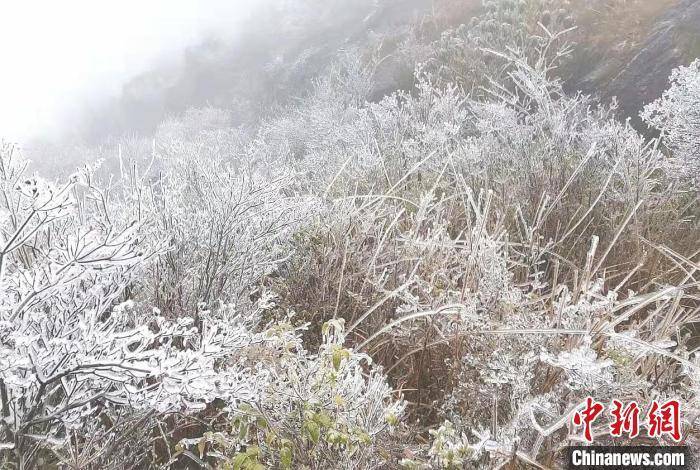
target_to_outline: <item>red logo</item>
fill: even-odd
[[[667,434],[676,442],[681,441],[680,423],[681,425],[679,400],[670,400],[662,404],[653,400],[647,414],[645,423],[648,437],[657,438]],[[609,410],[613,418],[609,424],[610,436],[636,438],[640,432],[640,425],[639,418],[641,410],[637,402],[633,401],[625,404],[618,400],[613,400]],[[572,420],[573,424],[578,427],[583,427],[584,438],[589,442],[593,441],[592,425],[605,407],[590,397],[587,397],[584,408],[574,413]]]
[[[582,411],[574,413],[573,422],[576,426],[584,425],[584,435],[586,440],[590,442],[592,441],[592,436],[591,427],[596,418],[604,409],[603,405],[594,401],[591,397],[587,397],[585,407]]]
[[[613,409],[611,413],[615,419],[610,425],[610,435],[617,437],[621,437],[625,432],[631,439],[639,435],[639,416],[640,410],[637,403],[633,401],[623,407],[623,403],[617,400],[613,400]]]
[[[666,434],[670,435],[672,439],[676,442],[680,441],[681,437],[680,428],[680,408],[678,400],[671,400],[661,405],[656,401],[653,401],[647,417],[648,433],[649,437],[657,437]]]

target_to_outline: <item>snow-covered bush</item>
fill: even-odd
[[[257,426],[261,436],[237,442],[234,454],[243,446],[249,452],[254,441],[267,453],[265,459],[279,462],[280,443],[300,460],[363,462],[378,461],[373,445],[400,416],[402,410],[380,372],[371,372],[371,358],[344,348],[341,322],[333,323],[318,354],[308,354],[300,344],[297,330],[279,323],[258,327],[265,311],[273,305],[270,295],[263,291],[258,299],[235,302],[236,290],[220,286],[215,300],[204,299],[164,318],[148,286],[160,261],[174,249],[161,224],[169,214],[156,214],[148,204],[175,189],[161,186],[150,188],[150,202],[132,186],[124,194],[128,202],[113,204],[109,195],[95,186],[90,168],[78,173],[66,185],[55,185],[25,174],[26,164],[11,147],[3,148],[0,174],[4,199],[2,225],[0,324],[2,331],[0,370],[3,464],[23,466],[59,462],[72,468],[122,465],[125,461],[162,462],[162,455],[148,456],[154,449],[152,431],[172,433],[168,416],[179,415],[179,423],[221,401],[220,413],[246,426]],[[244,288],[271,271],[268,260],[255,253],[275,253],[273,244],[263,238],[280,236],[275,224],[288,215],[279,200],[267,201],[265,191],[251,191],[256,200],[247,206],[262,223],[271,224],[267,233],[239,212],[217,212],[216,195],[228,194],[243,205],[242,193],[231,194],[231,186],[209,178],[211,196],[200,194],[207,210],[201,220],[218,222],[227,215],[240,229],[236,242],[249,242],[250,271],[237,275],[237,286]],[[193,237],[205,232],[183,212],[178,230],[195,229]],[[240,410],[258,410],[274,428],[263,427]],[[288,429],[288,438],[269,442],[270,429]],[[235,262],[247,260],[239,253],[227,253],[231,247],[219,247],[223,256],[236,255]],[[195,245],[189,253],[201,257],[207,250]],[[124,227],[119,224],[129,214],[139,214]],[[211,272],[229,274],[214,265]],[[233,236],[230,225],[221,235]],[[243,283],[244,276],[255,276],[248,284]],[[217,172],[210,177],[228,177]],[[297,416],[297,407],[307,411]],[[172,460],[181,454],[169,452]],[[201,281],[206,275],[194,274]]]
[[[483,88],[494,81],[509,86],[508,72],[512,64],[489,51],[516,53],[532,63],[539,62],[548,69],[558,64],[571,50],[565,33],[573,28],[574,22],[567,1],[539,0],[506,0],[490,1],[483,1],[483,13],[470,19],[468,23],[447,30],[429,47],[433,50],[426,62],[427,69],[433,73],[441,84],[453,84],[473,95],[484,96]]]
[[[685,247],[694,223],[681,217],[687,202],[673,178],[674,165],[629,125],[614,120],[612,109],[582,96],[567,96],[544,62],[530,63],[525,56],[504,50],[499,57],[510,63],[507,87],[494,83],[486,97],[464,96],[456,89],[433,82],[428,74],[420,72],[417,93],[395,95],[369,106],[370,126],[363,121],[357,142],[375,142],[373,165],[359,166],[362,146],[346,147],[347,158],[330,160],[321,174],[332,175],[333,205],[317,224],[309,226],[296,239],[298,257],[293,257],[274,284],[286,306],[299,310],[305,320],[319,322],[340,314],[349,322],[348,337],[384,365],[390,378],[407,387],[408,414],[433,423],[448,419],[454,425],[454,435],[442,429],[443,443],[420,449],[405,464],[446,466],[469,446],[482,443],[475,468],[496,466],[514,458],[527,462],[556,463],[566,442],[580,438],[569,428],[571,411],[587,394],[594,393],[602,400],[681,397],[685,409],[695,410],[697,398],[691,376],[682,371],[695,361],[686,333],[696,317],[692,297],[697,285],[682,273],[692,265],[651,239]],[[666,369],[668,374],[652,380],[652,364]],[[650,273],[655,271],[664,284],[649,282]],[[692,429],[693,413],[683,424]],[[679,304],[669,301],[675,291]],[[673,318],[672,327],[660,319]]]
[[[270,369],[269,382],[257,399],[242,407],[226,432],[208,433],[199,438],[181,442],[182,452],[189,446],[199,453],[199,458],[188,451],[191,460],[200,461],[206,457],[219,460],[224,468],[376,468],[378,464],[387,461],[393,448],[392,427],[398,424],[405,405],[395,397],[382,374],[372,368],[371,357],[346,348],[342,320],[333,320],[323,326],[323,341],[317,354],[309,354],[302,350],[288,350]]]
[[[650,126],[660,131],[662,139],[665,144],[679,161],[677,168],[680,174],[686,175],[695,180],[696,185],[700,183],[699,177],[700,173],[700,58],[688,65],[679,67],[672,72],[670,78],[670,86],[659,99],[647,105],[643,110],[641,114],[642,119]]]
[[[261,278],[271,273],[288,255],[287,243],[294,229],[313,205],[309,197],[298,197],[286,191],[291,174],[283,169],[270,175],[246,158],[250,155],[231,141],[237,136],[223,136],[216,131],[199,135],[196,139],[171,138],[156,147],[154,159],[161,170],[140,177],[142,181],[150,177],[153,183],[141,190],[136,202],[130,190],[125,211],[133,210],[128,206],[138,206],[142,217],[148,217],[152,222],[146,241],[150,244],[163,244],[164,254],[148,265],[149,275],[144,279],[148,292],[148,299],[167,316],[176,316],[195,311],[200,304],[216,310],[220,304],[235,304],[238,309],[247,309],[250,303],[249,298]],[[232,148],[241,151],[239,158],[224,158]]]
[[[89,168],[74,175],[67,184],[55,185],[25,173],[26,164],[12,147],[3,147],[0,169],[2,248],[0,252],[0,352],[0,394],[2,398],[2,446],[19,466],[34,465],[43,460],[50,461],[49,449],[56,449],[58,456],[68,446],[80,447],[90,437],[84,433],[87,421],[98,420],[117,423],[106,427],[117,433],[126,409],[139,416],[131,418],[137,423],[145,412],[161,414],[177,411],[192,412],[219,398],[234,408],[240,400],[251,400],[264,382],[255,367],[243,361],[243,351],[269,343],[267,336],[250,331],[251,319],[228,315],[223,322],[201,310],[196,321],[188,316],[165,320],[155,308],[151,314],[129,299],[129,291],[137,284],[147,258],[157,255],[144,241],[149,221],[135,219],[125,226],[116,224],[107,194],[94,187]],[[112,448],[95,449],[102,455],[87,456],[88,460],[110,461],[110,452],[120,451],[117,441]]]

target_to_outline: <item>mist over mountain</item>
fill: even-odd
[[[91,143],[110,136],[134,133],[144,136],[151,135],[165,117],[180,114],[190,107],[212,106],[231,110],[236,122],[245,123],[262,115],[275,105],[281,105],[309,90],[312,80],[322,73],[344,49],[371,47],[370,34],[392,32],[396,28],[405,28],[426,12],[430,2],[419,0],[402,0],[389,2],[360,1],[351,3],[339,1],[321,2],[308,1],[296,2],[266,1],[259,4],[242,24],[228,38],[212,35],[199,43],[188,47],[125,83],[119,96],[86,111],[82,134]]]
[[[127,135],[150,136],[166,117],[180,114],[190,107],[212,106],[232,110],[232,124],[247,124],[308,91],[311,81],[332,63],[344,49],[383,54],[384,63],[376,72],[382,77],[372,96],[377,97],[413,85],[400,77],[416,65],[405,59],[389,42],[398,43],[413,39],[427,43],[437,38],[442,31],[478,14],[484,8],[478,0],[461,1],[393,0],[384,2],[362,1],[350,3],[339,1],[261,2],[227,35],[213,32],[199,42],[163,56],[158,63],[124,83],[116,97],[85,96],[76,112],[74,129],[65,131],[65,138],[95,144],[108,137]],[[639,7],[635,2],[590,2],[586,7],[578,6],[572,11],[579,30],[573,33],[578,47],[565,69],[566,88],[597,94],[607,100],[617,96],[623,115],[634,118],[643,105],[658,97],[667,84],[667,77],[672,69],[689,61],[700,43],[700,33],[697,27],[700,6],[694,0],[650,2]],[[664,51],[663,60],[648,60]],[[434,14],[428,26],[425,20],[427,13]]]
[[[238,15],[225,35],[219,26],[197,42],[161,56],[159,61],[125,82],[114,96],[79,96],[70,116],[72,125],[51,136],[40,136],[24,143],[29,154],[39,161],[51,162],[63,147],[77,145],[91,147],[122,136],[142,138],[152,137],[160,123],[191,108],[211,107],[230,110],[230,126],[251,125],[308,92],[314,80],[348,51],[377,60],[371,100],[376,100],[399,89],[413,90],[412,70],[420,63],[435,61],[428,50],[445,31],[465,23],[485,10],[480,0],[401,0],[344,2],[339,0],[326,2],[307,0],[292,2],[265,0]],[[673,68],[688,63],[700,44],[700,32],[697,27],[700,7],[697,1],[613,2],[598,0],[594,2],[570,2],[568,14],[576,28],[570,35],[576,48],[559,70],[567,90],[594,94],[606,102],[617,98],[621,117],[630,117],[637,127],[644,130],[637,116],[643,105],[658,97],[668,84],[668,75]],[[649,60],[662,55],[663,60]],[[556,14],[556,1],[551,10]]]

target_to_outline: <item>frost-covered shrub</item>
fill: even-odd
[[[383,331],[399,337],[406,332],[397,324],[431,317],[430,326],[440,331],[431,342],[414,339],[413,344],[423,344],[408,353],[423,364],[429,351],[434,351],[430,371],[442,366],[448,380],[438,414],[451,422],[434,432],[432,446],[415,449],[417,455],[402,462],[409,468],[451,468],[469,463],[468,468],[491,468],[515,458],[525,463],[536,462],[551,466],[561,458],[561,449],[571,440],[582,440],[579,430],[571,426],[571,416],[588,395],[606,404],[613,399],[643,402],[676,398],[688,412],[680,425],[692,443],[697,394],[691,372],[697,368],[697,361],[687,338],[669,329],[664,319],[676,318],[679,326],[694,321],[693,308],[681,307],[670,300],[691,286],[669,286],[644,295],[614,289],[605,294],[601,290],[606,281],[585,270],[580,285],[572,292],[564,285],[549,287],[532,276],[525,286],[514,286],[510,277],[503,278],[508,288],[521,292],[506,303],[484,304],[477,300],[430,311],[422,311],[397,320]],[[595,426],[596,443],[611,443],[606,419]],[[507,259],[508,253],[501,250],[488,259],[493,265],[499,257]],[[413,335],[420,335],[421,329],[415,329]],[[666,372],[657,375],[658,367]]]
[[[60,456],[68,445],[79,447],[90,438],[83,433],[87,420],[99,420],[114,423],[105,427],[116,434],[124,419],[138,422],[147,413],[193,412],[218,398],[235,407],[239,400],[250,400],[264,381],[254,366],[244,361],[243,352],[270,342],[267,336],[249,330],[256,314],[252,311],[246,319],[228,314],[224,322],[201,310],[196,320],[187,316],[165,320],[155,308],[151,314],[128,298],[149,257],[157,255],[144,241],[149,220],[135,220],[119,226],[106,194],[94,186],[89,168],[75,175],[64,185],[55,185],[25,173],[26,164],[11,147],[4,147],[0,162],[0,190],[3,194],[1,227],[3,235],[0,253],[0,352],[0,394],[2,398],[2,445],[17,465],[34,465],[39,460],[51,461],[50,449]],[[87,461],[110,461],[112,452],[118,452],[118,442],[113,442],[114,447],[99,449],[99,456],[86,456]]]
[[[230,425],[229,432],[208,433],[200,438],[183,441],[180,446],[192,460],[215,459],[224,468],[374,468],[389,458],[392,447],[391,428],[399,423],[404,404],[395,397],[382,374],[372,367],[371,357],[346,348],[342,320],[334,320],[323,326],[323,341],[318,353],[310,354],[303,350],[292,347],[270,366],[268,382],[258,397],[242,406]],[[190,446],[199,453],[199,457],[185,450]]]
[[[286,246],[296,224],[305,217],[310,199],[284,193],[290,177],[288,171],[267,175],[252,163],[241,160],[224,160],[218,150],[206,153],[196,142],[175,140],[158,146],[156,158],[163,167],[154,184],[146,187],[138,202],[131,199],[126,204],[139,204],[141,217],[148,217],[153,223],[146,241],[159,245],[165,253],[147,266],[150,273],[144,280],[149,292],[148,299],[166,315],[171,316],[195,311],[200,303],[217,309],[219,304],[234,304],[243,309],[250,303],[249,298],[260,278],[271,273],[288,254]]]
[[[660,98],[645,107],[641,114],[642,119],[650,126],[660,131],[662,140],[678,160],[677,170],[680,174],[689,176],[697,185],[700,172],[700,59],[696,59],[691,64],[677,68],[671,74],[670,79],[671,85]]]
[[[282,295],[282,304],[303,310],[303,318],[319,322],[337,314],[349,321],[348,337],[386,366],[390,378],[407,386],[408,414],[433,423],[448,419],[455,428],[454,439],[435,448],[449,449],[442,459],[458,458],[458,448],[484,441],[474,468],[497,466],[514,457],[524,462],[557,462],[563,443],[580,438],[570,426],[571,411],[589,393],[603,400],[680,396],[686,409],[697,407],[692,378],[683,371],[695,360],[684,331],[696,318],[687,289],[697,287],[673,267],[661,274],[671,290],[649,283],[646,273],[671,260],[645,255],[648,249],[665,252],[645,238],[684,243],[684,234],[694,230],[678,216],[686,202],[673,182],[673,167],[654,146],[626,124],[615,121],[608,107],[592,108],[590,98],[565,96],[558,81],[549,79],[542,67],[505,52],[503,58],[512,62],[510,87],[494,87],[490,98],[462,98],[454,88],[443,88],[424,77],[415,96],[395,95],[369,107],[373,123],[369,130],[379,149],[375,172],[356,167],[352,150],[334,175],[331,212],[295,239],[301,259],[292,258],[273,285]],[[441,465],[425,446],[404,464]],[[653,365],[666,368],[668,374],[651,380]],[[681,297],[680,305],[670,301],[670,291]],[[674,318],[675,332],[661,318]],[[608,270],[614,266],[622,272],[613,277]],[[692,416],[683,425],[690,430]]]
[[[477,96],[484,96],[483,88],[493,81],[510,86],[508,72],[512,64],[489,51],[505,52],[510,51],[533,63],[537,62],[547,69],[556,64],[571,51],[563,33],[574,27],[574,21],[569,11],[569,2],[546,0],[500,0],[495,1],[484,1],[482,13],[474,17],[466,24],[444,31],[439,39],[431,45],[432,53],[426,62],[427,69],[435,75],[441,84],[456,84],[467,93]]]

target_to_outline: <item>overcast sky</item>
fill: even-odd
[[[175,60],[185,48],[212,34],[229,34],[236,29],[236,23],[245,18],[249,8],[245,0],[0,0],[0,138],[21,142],[33,137],[50,137],[70,127],[70,117],[86,107],[84,103],[118,95],[124,83],[159,60]]]

